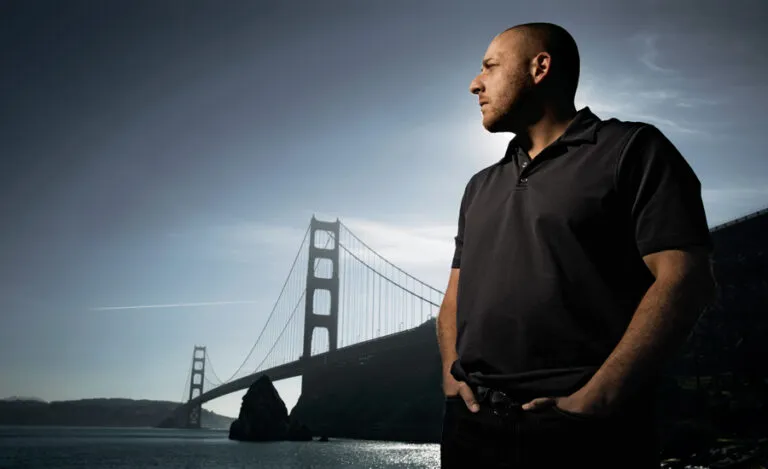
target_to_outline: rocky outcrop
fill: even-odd
[[[244,441],[279,441],[283,440],[302,441],[308,441],[312,439],[311,433],[307,427],[296,420],[289,418],[287,409],[268,376],[263,375],[252,384],[242,399],[242,403],[238,419],[231,423],[229,434],[229,439]]]

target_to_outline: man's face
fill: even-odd
[[[489,46],[483,59],[480,75],[474,78],[470,85],[470,92],[477,95],[481,108],[483,126],[490,132],[509,132],[511,127],[515,127],[514,123],[521,120],[527,106],[527,101],[534,84],[530,71],[530,62],[527,58],[523,45],[523,40],[520,35],[514,32],[508,32],[495,38]]]

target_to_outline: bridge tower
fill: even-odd
[[[325,328],[328,334],[329,346],[329,352],[335,352],[337,348],[339,285],[339,239],[340,223],[338,219],[334,222],[323,222],[316,219],[313,214],[310,225],[309,254],[306,282],[305,313],[305,325],[303,351],[302,359],[308,363],[311,356],[311,349],[313,333],[316,328]],[[315,310],[315,293],[319,290],[325,290],[329,292],[330,298],[330,308],[327,314],[318,314]],[[315,264],[318,259],[328,259],[331,263],[332,272],[330,278],[320,277],[315,276]],[[326,247],[316,247],[316,233],[325,231],[329,235],[332,241],[332,246]],[[302,388],[305,388],[303,379]]]
[[[194,345],[192,365],[189,397],[190,401],[203,393],[206,347]],[[201,428],[201,423],[202,405],[198,404],[190,408],[187,418],[186,428]],[[199,380],[195,379],[199,376]]]

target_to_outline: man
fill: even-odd
[[[454,259],[445,297],[438,316],[438,337],[443,363],[445,406],[441,451],[443,468],[543,467],[658,468],[653,393],[660,366],[677,350],[714,293],[714,281],[710,265],[711,243],[697,177],[670,141],[655,127],[642,123],[600,119],[586,107],[577,112],[573,103],[579,75],[579,55],[574,39],[561,27],[546,23],[529,23],[508,29],[493,39],[484,56],[480,74],[471,82],[470,91],[478,97],[485,129],[515,134],[503,159],[470,177],[461,201]]]

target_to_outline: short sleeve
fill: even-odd
[[[455,245],[454,253],[451,266],[453,268],[460,268],[462,251],[464,242],[465,214],[468,201],[469,183],[468,183],[465,188],[460,205],[456,236],[454,237]]]
[[[652,253],[670,249],[683,249],[691,247],[705,247],[711,251],[712,244],[701,194],[701,184],[691,167],[673,144],[654,126],[647,124],[634,132],[619,161],[617,171],[617,190],[628,203],[632,228],[639,253],[643,256]]]

